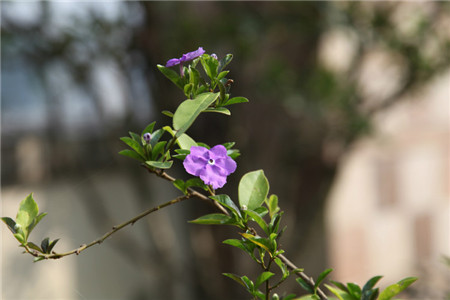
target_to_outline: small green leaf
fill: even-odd
[[[152,133],[155,125],[156,123],[157,122],[153,122],[148,125],[146,127],[142,132],[141,135],[142,136],[146,133]]]
[[[226,108],[222,107],[218,107],[214,108],[210,107],[211,108],[207,108],[204,112],[212,112],[219,113],[227,115],[231,115],[231,112]]]
[[[167,143],[167,141],[160,141],[162,142],[159,142],[153,147],[152,152],[151,159],[153,160],[157,160],[159,156],[160,155],[164,153],[164,148]]]
[[[12,233],[15,234],[17,233],[15,226],[16,226],[16,222],[11,218],[7,217],[3,217],[1,218],[2,220],[7,226]]]
[[[187,193],[187,189],[186,185],[184,181],[180,179],[176,179],[176,180],[172,182],[173,185],[185,194]]]
[[[46,253],[51,253],[52,250],[56,244],[60,239],[58,239],[60,238],[56,239],[49,243],[47,250],[48,252]]]
[[[131,148],[138,154],[143,158],[145,158],[145,153],[143,148],[140,142],[134,140],[134,139],[127,137],[123,137],[119,139],[121,140],[125,143]]]
[[[162,113],[163,114],[167,116],[172,118],[173,117],[173,113],[167,110],[163,110]]]
[[[139,161],[144,162],[145,160],[143,157],[138,154],[133,150],[127,149],[120,151],[119,154],[125,156],[135,159]]]
[[[161,161],[146,161],[145,163],[149,166],[154,168],[161,169],[168,169],[172,167],[173,161],[159,162]]]
[[[178,87],[181,89],[183,89],[183,81],[180,75],[171,69],[163,66],[161,65],[157,65],[157,67],[163,75],[164,75],[170,80]]]
[[[208,214],[191,221],[189,221],[190,223],[206,225],[233,225],[232,222],[233,218],[224,214],[214,213],[212,214]]]
[[[267,196],[269,189],[269,183],[262,170],[258,170],[256,171],[250,172],[244,175],[241,179],[238,187],[239,201],[241,207],[247,207],[247,209],[254,210],[259,207],[265,200]]]
[[[300,286],[308,292],[312,294],[314,294],[314,290],[309,284],[305,282],[302,278],[298,277],[297,279],[296,277],[296,281],[300,284]]]
[[[330,280],[330,282],[334,284],[337,287],[343,291],[347,293],[348,293],[348,289],[347,288],[343,283],[336,281]]]
[[[361,297],[361,289],[357,284],[351,283],[347,283],[347,287],[349,292],[354,298],[359,300]]]
[[[248,233],[238,233],[248,240],[258,246],[264,249],[272,256],[270,247],[271,249],[270,241],[269,241],[266,239],[259,237],[253,235]]]
[[[367,281],[367,282],[364,286],[362,290],[362,294],[363,293],[372,289],[376,284],[382,277],[383,276],[375,276],[373,277]]]
[[[317,290],[317,289],[321,283],[326,277],[327,275],[333,271],[334,270],[330,268],[328,269],[327,269],[320,274],[319,275],[316,281],[315,286],[315,290]]]
[[[35,244],[31,242],[27,242],[27,246],[32,249],[40,252],[43,252],[41,248]]]
[[[218,70],[219,72],[223,70],[232,60],[233,59],[233,55],[231,54],[227,54],[226,56],[222,58],[219,62],[219,66]]]
[[[232,212],[241,217],[241,214],[239,209],[235,204],[230,198],[229,196],[225,194],[221,194],[221,195],[210,196],[210,198],[218,202],[222,205],[229,209]]]
[[[189,150],[193,146],[197,146],[197,144],[191,137],[184,133],[177,138],[177,141],[176,141],[180,148],[180,149]],[[175,133],[170,126],[166,126],[162,128],[173,136],[175,135]]]
[[[202,56],[201,63],[203,67],[205,72],[211,80],[215,78],[217,75],[219,64],[218,60],[212,57],[208,56],[204,55],[206,56]]]
[[[14,236],[21,244],[25,244],[26,242],[26,238],[25,240],[24,233],[22,232],[17,232],[19,233],[15,233]]]
[[[182,135],[193,123],[199,115],[202,112],[210,106],[218,97],[220,93],[203,93],[198,96],[192,100],[188,99],[181,103],[177,109],[174,114],[173,121],[173,128],[177,131],[176,136],[178,137]]]
[[[225,276],[229,278],[230,278],[238,283],[244,287],[247,288],[247,286],[245,282],[237,275],[230,273],[221,273]]]
[[[267,271],[260,274],[255,282],[255,286],[256,288],[260,286],[263,283],[268,280],[273,276],[276,274]]]
[[[229,105],[241,103],[246,103],[250,101],[247,98],[243,97],[234,97],[230,99],[223,104],[223,106],[227,106]]]
[[[245,211],[264,231],[268,236],[270,234],[268,228],[267,224],[261,216],[255,212],[249,209]]]
[[[140,136],[137,134],[133,132],[129,131],[129,134],[131,138],[139,143],[141,142],[141,136]]]
[[[29,233],[33,230],[36,225],[48,214],[46,213],[41,213],[35,217],[32,223],[27,229]]]
[[[418,279],[415,277],[409,277],[404,279],[403,279],[398,282],[395,284],[389,286],[384,290],[381,292],[379,298],[378,296],[378,300],[388,300],[395,296],[401,292]]]

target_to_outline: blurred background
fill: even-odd
[[[250,103],[234,106],[231,117],[217,114],[203,115],[188,133],[196,140],[212,145],[233,140],[241,151],[237,172],[228,178],[229,183],[221,190],[236,200],[238,179],[249,170],[264,169],[273,193],[279,195],[287,228],[281,243],[288,257],[313,277],[328,267],[334,268],[331,279],[362,284],[374,275],[384,275],[382,287],[409,275],[421,277],[404,296],[413,299],[444,299],[449,296],[450,267],[444,261],[450,254],[449,228],[450,204],[449,120],[450,106],[450,4],[441,2],[40,2],[1,1],[1,215],[14,217],[20,201],[33,191],[41,210],[49,213],[30,238],[36,242],[47,236],[61,239],[55,250],[62,252],[92,241],[117,224],[146,209],[178,196],[172,186],[147,173],[135,162],[116,153],[126,147],[118,139],[131,131],[138,132],[155,119],[159,128],[172,121],[159,112],[174,109],[185,98],[155,67],[201,46],[209,53],[234,54],[229,77],[234,79],[231,95],[249,97]],[[253,276],[259,270],[246,255],[220,241],[238,237],[234,229],[193,225],[186,222],[214,209],[198,200],[191,200],[155,213],[78,256],[33,264],[31,257],[23,256],[10,232],[2,224],[1,299],[249,299],[241,287],[220,274],[226,272]],[[295,282],[287,282],[280,290],[302,294]],[[189,178],[178,164],[170,173],[176,177]]]

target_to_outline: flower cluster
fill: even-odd
[[[213,189],[221,188],[225,185],[227,176],[235,171],[237,166],[235,161],[227,155],[227,149],[222,145],[217,145],[209,150],[207,148],[199,146],[192,146],[189,155],[187,155],[183,163],[184,167],[188,173],[199,177],[206,185],[212,185]]]

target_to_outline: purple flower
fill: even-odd
[[[181,58],[173,58],[167,61],[166,66],[166,67],[170,67],[181,64],[184,62],[192,60],[204,54],[205,52],[205,50],[201,47],[200,46],[197,50],[183,54]]]
[[[216,54],[214,53],[210,55],[211,57],[217,60],[218,60],[218,58]]]
[[[150,143],[151,138],[151,134],[147,132],[147,134],[146,132],[143,136],[144,140],[147,144]]]
[[[222,145],[217,145],[209,150],[207,148],[199,146],[192,146],[189,155],[187,155],[183,163],[184,167],[188,173],[199,177],[206,185],[212,185],[213,189],[221,188],[225,185],[227,176],[235,171],[237,166],[235,161],[227,155],[227,149]]]

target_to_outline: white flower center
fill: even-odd
[[[209,165],[214,165],[215,164],[215,160],[213,159],[209,159],[208,162]]]

